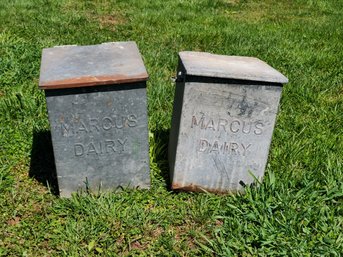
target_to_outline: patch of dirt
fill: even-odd
[[[94,6],[87,6],[87,8],[85,4],[73,1],[69,1],[63,6],[63,10],[70,12],[75,11],[73,10],[78,10],[78,13],[85,17],[88,20],[93,21],[99,23],[100,28],[108,28],[113,31],[117,25],[125,23],[125,18],[120,14],[119,10],[115,10],[113,5],[110,1],[98,2],[93,3]]]
[[[221,220],[216,220],[215,223],[217,227],[219,227],[223,225],[223,221]]]
[[[7,224],[11,226],[14,226],[19,224],[20,222],[20,217],[16,216],[18,217],[15,217],[7,221]]]
[[[108,25],[112,26],[115,25],[122,24],[124,21],[124,19],[118,16],[116,17],[112,15],[102,15],[104,16],[100,16],[98,19],[101,25],[107,26]]]
[[[134,249],[141,250],[145,249],[145,246],[140,243],[139,241],[134,241],[136,242],[131,243],[131,249]]]
[[[150,232],[152,233],[150,233],[152,237],[157,238],[164,232],[164,229],[160,227],[159,227],[154,230]]]

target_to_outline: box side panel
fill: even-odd
[[[216,192],[237,191],[242,190],[244,185],[252,184],[256,178],[262,180],[267,159],[280,97],[282,86],[260,85],[235,85],[208,83],[200,83],[190,82],[185,85],[182,114],[180,124],[179,135],[172,187],[182,189],[201,191],[203,189]]]
[[[174,102],[172,118],[168,150],[168,155],[170,171],[170,176],[171,180],[173,180],[174,172],[174,168],[176,155],[176,151],[178,142],[178,138],[180,125],[180,121],[182,110],[183,99],[184,91],[184,82],[177,82],[176,84]]]
[[[68,196],[75,191],[89,189],[94,192],[112,190],[121,187],[132,187],[149,188],[150,184],[149,156],[146,95],[145,83],[133,85],[116,86],[111,89],[107,87],[106,91],[100,91],[92,89],[66,90],[60,90],[53,92],[46,92],[49,118],[59,187],[61,196]]]

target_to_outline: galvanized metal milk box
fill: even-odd
[[[90,189],[94,192],[112,190],[119,187],[142,188],[149,188],[150,184],[149,156],[147,116],[146,82],[148,75],[135,42],[115,42],[89,46],[66,46],[44,49],[42,55],[41,69],[39,87],[45,91],[49,119],[60,195],[64,197],[69,197],[71,193],[80,190]]]
[[[287,83],[288,79],[276,70],[257,58],[232,56],[225,56],[199,52],[180,52],[174,106],[169,147],[169,157],[172,185],[172,189],[195,191],[224,192],[232,192],[243,191],[245,185],[249,185],[257,179],[262,180],[266,164],[283,83]]]

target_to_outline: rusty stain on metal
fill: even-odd
[[[211,188],[207,188],[199,185],[193,184],[181,185],[177,183],[172,183],[171,187],[173,190],[180,191],[186,191],[206,193],[206,192],[211,193],[222,195],[222,194],[235,193],[234,191],[230,190],[218,190]]]
[[[70,88],[83,87],[103,85],[108,85],[128,83],[146,81],[148,77],[147,73],[141,73],[143,74],[138,74],[134,76],[119,75],[109,76],[86,76],[75,78],[54,81],[42,82],[39,84],[40,89],[55,89]]]

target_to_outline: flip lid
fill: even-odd
[[[186,75],[221,78],[243,80],[279,83],[283,84],[288,82],[288,79],[282,74],[264,62],[256,58],[252,57],[230,56],[219,55],[202,52],[197,52],[185,51],[178,54],[184,67]]]
[[[39,88],[47,90],[52,89],[68,88],[92,86],[118,84],[145,81],[148,79],[148,75],[136,44],[135,42],[112,42],[98,45],[82,46],[61,46],[43,49],[39,84]]]

